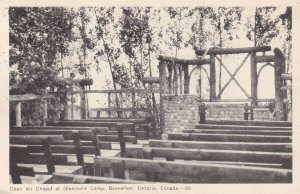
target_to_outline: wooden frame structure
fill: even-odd
[[[180,59],[164,56],[159,56],[160,88],[160,92],[161,96],[165,94],[173,94],[177,95],[178,93],[189,94],[189,86],[190,82],[189,67],[191,65],[199,67],[205,65],[209,65],[210,72],[209,73],[210,99],[211,102],[220,100],[220,96],[229,84],[233,80],[247,97],[246,101],[250,101],[252,106],[257,106],[259,101],[257,92],[258,80],[258,75],[265,66],[270,65],[274,67],[275,87],[275,119],[279,121],[285,120],[285,109],[283,101],[285,94],[280,88],[284,85],[284,81],[281,77],[285,69],[285,57],[281,50],[277,48],[274,49],[274,55],[265,55],[265,52],[271,51],[271,46],[263,46],[261,47],[229,48],[212,48],[208,50],[196,50],[196,54],[203,57],[200,59],[189,59],[191,60]],[[248,94],[235,78],[235,76],[250,56],[251,93],[252,94]],[[228,54],[247,54],[241,63],[232,74],[226,66],[220,59],[218,55]],[[219,93],[216,92],[216,59],[220,64],[226,71],[230,77]],[[163,113],[164,109],[163,104],[163,98],[161,98],[160,106],[162,125],[163,123]],[[258,72],[257,67],[258,63],[266,63]],[[264,55],[257,55],[260,51]],[[204,57],[209,54],[209,59]],[[269,63],[275,64],[273,66]],[[184,88],[182,92],[182,88]]]

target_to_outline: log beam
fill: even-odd
[[[260,56],[256,56],[256,58],[255,59],[257,63],[263,63],[270,62],[274,62],[274,56],[272,55],[264,55]]]
[[[173,63],[173,60],[175,64],[180,64],[185,66],[192,65],[203,65],[210,64],[210,59],[180,59],[172,57],[164,56],[161,55],[157,58],[161,61],[169,61]]]
[[[271,51],[271,47],[269,46],[263,46],[259,47],[252,47],[234,48],[211,48],[207,53],[208,55],[213,54],[236,54],[243,53],[258,52],[262,52]],[[196,55],[201,56],[207,51],[205,50],[197,50],[195,51]]]

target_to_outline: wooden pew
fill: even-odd
[[[74,120],[60,121],[55,123],[53,122],[48,122],[47,124],[52,126],[63,127],[61,126],[68,127],[77,127],[81,126],[82,127],[86,126],[91,127],[105,127],[109,128],[108,134],[110,135],[114,135],[117,131],[116,126],[117,123],[121,123],[124,133],[125,136],[136,136],[137,139],[146,140],[144,139],[149,139],[150,128],[150,124],[140,123],[139,122],[131,119],[116,119],[116,121],[113,121],[113,119],[103,120],[105,121],[93,119],[88,119],[90,120]],[[123,122],[118,122],[118,121],[122,121]]]
[[[141,124],[145,124],[150,122],[148,121],[144,118],[109,118],[101,117],[103,118],[96,117],[94,118],[87,119],[73,120],[69,120],[71,121],[80,122],[84,121],[91,122],[115,122],[128,123]]]
[[[191,163],[175,161],[162,161],[146,159],[102,157],[95,157],[95,172],[105,168],[111,169],[114,178],[128,178],[138,180],[142,180],[158,182],[185,183],[291,183],[292,179],[292,171],[287,169],[282,169],[259,167],[245,166],[203,163]]]
[[[70,149],[75,146],[80,147],[80,149],[84,149],[84,153],[88,153],[98,155],[100,155],[100,149],[104,148],[111,149],[111,145],[110,143],[106,144],[98,142],[97,133],[98,133],[97,129],[89,130],[72,130],[48,129],[44,130],[40,129],[35,129],[27,128],[25,129],[21,127],[19,128],[15,128],[12,130],[10,130],[10,135],[24,135],[28,136],[41,135],[61,135],[63,136],[65,141],[63,142],[52,142],[53,151],[58,152],[63,152],[63,150],[67,150],[71,152],[71,153],[75,153]],[[79,151],[77,154],[78,159],[82,157]],[[90,142],[89,143],[88,145],[86,141]],[[82,140],[86,142],[83,143]]]
[[[149,140],[149,146],[151,147],[172,148],[193,149],[204,149],[235,150],[254,151],[271,152],[292,152],[292,143],[277,143],[255,142],[229,142],[207,141],[190,141],[170,140]]]
[[[103,134],[101,133],[107,134],[109,129],[105,128],[93,128],[69,127],[63,128],[65,127],[54,128],[56,127],[50,127],[46,126],[48,127],[15,127],[11,128],[10,133],[12,135],[34,135],[38,134],[43,135],[63,135],[65,140],[64,142],[59,144],[60,145],[74,145],[73,137],[73,133],[75,132],[79,132],[80,136],[81,144],[84,146],[94,146],[94,149],[112,149],[112,147],[111,142],[109,142],[99,141],[98,138],[94,138],[99,135],[97,134]],[[58,144],[54,143],[52,144],[56,145]]]
[[[238,150],[253,151],[274,152],[292,152],[292,143],[277,143],[255,142],[228,142],[206,141],[196,141],[164,140],[149,140],[149,146],[151,147],[172,148],[193,149],[209,149],[230,150]]]
[[[70,153],[76,152],[77,159],[80,161],[83,161],[83,153],[89,154],[94,151],[95,155],[100,155],[100,150],[99,141],[104,142],[109,142],[110,146],[109,149],[112,149],[111,142],[118,142],[120,145],[121,153],[124,153],[125,147],[125,142],[130,142],[136,144],[138,140],[132,136],[124,136],[123,132],[123,128],[117,125],[115,125],[118,130],[116,135],[97,135],[99,133],[108,131],[102,128],[98,129],[96,128],[90,129],[86,128],[78,130],[70,130],[73,128],[68,128],[68,130],[60,130],[64,128],[59,127],[59,129],[55,129],[55,127],[34,128],[32,129],[28,127],[25,129],[21,127],[17,128],[13,128],[10,132],[12,134],[19,134],[33,135],[37,134],[52,135],[50,134],[63,135],[67,140],[69,139],[73,140],[76,148],[76,145],[79,149],[72,150],[70,143],[61,145],[62,144],[57,144],[53,147],[54,151],[61,152],[65,149]],[[92,141],[94,148],[82,143],[81,140]],[[78,136],[75,142],[74,138],[74,134],[76,132],[77,136]],[[66,147],[67,144],[71,147]],[[80,162],[81,165],[85,162]]]
[[[96,117],[94,118],[93,118],[82,120],[73,120],[71,121],[80,122],[84,121],[87,122],[114,122],[129,123],[133,123],[135,128],[137,138],[140,139],[149,139],[150,133],[152,133],[153,129],[155,128],[155,124],[154,123],[155,119],[154,117],[138,118],[109,118],[101,117],[103,118]],[[125,132],[124,135],[126,135]]]
[[[184,133],[211,133],[230,134],[237,134],[254,135],[269,135],[288,136],[292,136],[292,131],[290,130],[248,130],[230,129],[185,129],[181,131]]]
[[[292,122],[288,121],[266,121],[248,120],[206,120],[205,122],[206,124],[223,125],[236,125],[253,126],[262,126],[279,127],[292,127]]]
[[[83,175],[68,174],[62,173],[54,173],[52,179],[51,179],[45,183],[48,184],[88,184],[103,183],[108,184],[106,183],[111,183],[118,184],[116,183],[123,184],[145,184],[149,182],[144,181],[132,180],[120,179],[118,178],[102,177],[91,176]]]
[[[179,160],[177,159],[185,160],[212,161],[220,163],[229,162],[236,162],[236,164],[247,165],[251,164],[256,166],[262,165],[271,167],[275,165],[276,166],[284,168],[292,168],[292,153],[272,152],[244,151],[238,150],[227,150],[205,149],[192,149],[170,148],[145,147],[143,148],[127,148],[125,157],[130,158],[165,158],[168,160]]]
[[[268,130],[277,131],[275,130],[284,131],[282,130],[291,131],[292,129],[292,127],[288,127],[270,126],[253,126],[235,125],[211,124],[196,124],[195,127],[197,129],[219,129],[226,130],[224,129],[239,130]]]
[[[253,135],[233,134],[222,134],[202,133],[180,133],[182,134],[176,133],[169,133],[168,135],[168,139],[171,140],[176,140],[197,141],[213,141],[242,142],[276,142],[289,143],[293,140],[291,136],[285,136],[257,135]]]
[[[18,163],[24,159],[25,158],[29,158],[30,156],[29,152],[26,146],[10,146],[10,161],[9,165],[10,173],[13,185],[14,184],[22,184],[21,177],[22,176],[29,176],[34,177],[35,175],[35,173],[32,167],[26,167],[18,166]]]
[[[137,142],[136,135],[136,128],[134,123],[129,123],[123,122],[125,123],[117,122],[95,122],[78,120],[76,121],[64,121],[52,122],[48,123],[49,125],[56,126],[60,126],[79,127],[109,127],[110,129],[114,128],[116,130],[122,129],[123,131],[129,128],[131,132],[131,136],[133,136],[134,137],[126,138],[127,141],[128,139],[130,143],[131,142],[135,144]],[[134,139],[136,140],[133,140]]]
[[[68,121],[49,122],[48,121],[47,125],[52,126],[57,126],[82,127],[116,127],[117,125],[118,124],[122,126],[122,128],[126,128],[133,127],[134,125],[134,123],[124,122],[105,122],[89,121],[79,120],[75,121],[71,120],[66,120]]]
[[[64,141],[63,136],[61,135],[10,135],[10,148],[13,153],[10,156],[10,160],[23,164],[46,164],[49,175],[55,172],[55,165],[64,165],[68,164],[68,160],[67,156],[63,155],[53,155],[51,148],[51,143],[53,142],[60,143]],[[24,149],[27,149],[24,156],[21,149],[15,149],[14,145],[23,145]],[[38,154],[34,151],[35,147],[39,147],[41,152]]]

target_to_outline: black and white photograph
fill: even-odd
[[[295,62],[294,41],[294,7],[290,5],[271,6],[262,4],[246,5],[202,5],[144,5],[88,5],[18,6],[8,6],[3,9],[7,19],[7,61],[6,76],[8,80],[6,109],[1,110],[7,117],[8,127],[2,128],[9,132],[0,139],[6,139],[7,145],[0,147],[8,150],[7,164],[5,180],[9,186],[7,193],[22,193],[28,190],[17,185],[36,185],[32,191],[44,193],[64,191],[87,192],[95,191],[104,193],[110,191],[128,192],[133,191],[171,192],[195,192],[192,186],[211,185],[282,185],[287,186],[295,184],[295,153],[294,138],[296,129],[293,120],[295,116],[293,102],[294,67],[300,64]]]

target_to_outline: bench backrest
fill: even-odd
[[[26,146],[10,146],[10,161],[9,166],[11,178],[13,184],[20,184],[22,183],[21,178],[21,176],[29,176],[34,177],[35,175],[34,171],[32,167],[26,167],[18,166],[19,161],[28,158],[30,158],[30,155],[28,150]]]
[[[278,182],[276,183],[291,182],[292,178],[292,170],[258,167],[242,166],[206,163],[191,163],[175,161],[164,161],[144,159],[127,158],[95,157],[95,172],[96,172],[103,168],[107,168],[111,170],[114,178],[128,178],[138,180],[143,180],[159,182],[203,183],[269,183]]]

